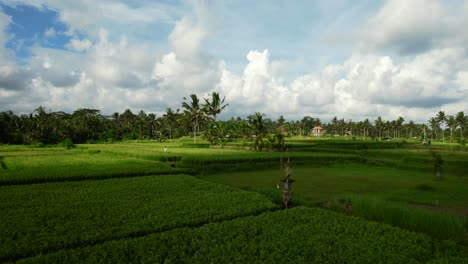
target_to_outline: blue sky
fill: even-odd
[[[414,0],[362,1],[266,1],[208,1],[198,0],[176,1],[137,1],[109,0],[105,1],[3,0],[0,4],[0,111],[9,110],[26,114],[41,105],[56,111],[70,111],[84,107],[101,109],[104,113],[121,112],[127,108],[160,114],[166,107],[179,108],[183,97],[195,93],[202,96],[216,90],[226,97],[230,106],[223,116],[245,116],[260,110],[273,118],[282,115],[295,120],[309,114],[327,120],[336,115],[348,119],[372,118],[378,116],[393,119],[401,115],[414,120],[424,120],[441,109],[449,113],[468,110],[468,34],[462,29],[468,27],[468,1]]]

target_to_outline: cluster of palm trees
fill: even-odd
[[[0,143],[13,144],[30,144],[34,143],[51,144],[56,144],[66,140],[70,140],[75,143],[80,143],[102,141],[116,141],[130,139],[156,139],[161,140],[166,138],[170,139],[180,137],[192,132],[195,138],[200,129],[205,129],[208,124],[216,123],[216,118],[228,105],[224,104],[225,98],[221,99],[218,93],[213,92],[208,98],[204,98],[203,105],[195,94],[190,95],[191,102],[186,99],[182,104],[183,112],[175,111],[170,108],[166,109],[165,113],[159,117],[153,113],[146,113],[140,110],[136,115],[129,108],[122,113],[116,112],[109,116],[102,115],[99,109],[79,109],[71,113],[47,111],[45,107],[40,106],[28,115],[16,115],[11,111],[0,112]]]
[[[445,134],[448,127],[450,134],[450,142],[453,142],[455,137],[455,131],[459,130],[459,138],[464,139],[464,130],[468,123],[468,117],[462,110],[455,115],[446,115],[444,111],[439,111],[435,117],[431,117],[428,121],[429,126],[431,130],[431,138],[436,139],[440,139],[441,138],[444,143],[445,139]]]
[[[200,127],[204,125],[211,125],[211,129],[217,127],[216,116],[222,112],[229,104],[224,104],[225,98],[221,99],[218,92],[212,92],[211,96],[211,100],[208,98],[204,98],[205,103],[200,103],[200,100],[196,94],[191,94],[189,98],[191,99],[183,98],[185,101],[181,104],[184,109],[184,113],[183,118],[191,124],[194,140],[196,143],[197,134],[201,133],[200,132]],[[217,125],[221,126],[220,124]]]
[[[394,120],[385,120],[381,117],[371,120],[367,119],[357,122],[343,118],[333,117],[330,122],[324,123],[318,118],[306,116],[300,120],[288,121],[281,115],[276,121],[258,112],[245,118],[233,117],[227,120],[217,120],[218,116],[228,105],[218,93],[214,92],[201,99],[195,94],[183,98],[181,109],[174,110],[169,108],[160,116],[142,111],[135,113],[128,109],[121,113],[115,113],[107,117],[95,109],[79,109],[71,113],[46,111],[44,107],[36,108],[32,114],[19,116],[10,111],[0,112],[0,143],[15,144],[30,144],[34,143],[55,144],[68,140],[77,143],[105,141],[117,141],[129,139],[146,139],[163,140],[191,136],[195,142],[200,136],[214,144],[222,144],[227,141],[242,139],[251,142],[255,149],[274,146],[281,147],[284,143],[284,137],[293,135],[310,136],[313,127],[320,126],[326,131],[325,136],[361,137],[365,139],[389,139],[393,138],[448,141],[453,142],[465,140],[468,129],[468,116],[463,112],[459,112],[453,115],[446,115],[444,111],[439,111],[436,116],[430,118],[427,124],[410,121],[406,122],[402,116]]]

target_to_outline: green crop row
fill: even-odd
[[[105,153],[96,151],[66,150],[58,150],[50,153],[46,155],[42,154],[37,155],[33,154],[17,155],[4,156],[3,160],[8,168],[0,170],[0,185],[22,184],[39,183],[70,180],[99,179],[147,175],[160,174],[174,174],[188,172],[185,170],[171,167],[169,163],[139,159],[130,157],[109,155]]]
[[[226,263],[424,263],[430,261],[444,263],[463,263],[468,256],[465,248],[461,248],[451,242],[440,242],[422,234],[407,231],[387,225],[370,222],[354,217],[348,217],[326,210],[298,207],[293,209],[267,213],[218,223],[213,223],[197,228],[181,228],[137,238],[110,241],[102,244],[78,249],[64,250],[51,254],[46,254],[25,260],[21,262],[82,263]]]
[[[259,194],[199,180],[189,176],[175,175],[171,176],[144,177],[61,183],[55,183],[0,187],[0,261],[12,260],[56,250],[91,245],[111,239],[117,239],[147,234],[185,226],[198,226],[209,222],[225,220],[275,209],[275,205]]]

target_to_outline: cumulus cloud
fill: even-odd
[[[51,27],[45,31],[44,34],[47,37],[55,37],[57,34],[56,30],[52,27]]]
[[[91,41],[87,39],[80,40],[75,38],[74,38],[70,40],[70,41],[67,45],[68,48],[75,51],[81,52],[86,51],[90,49],[92,45]]]
[[[0,13],[0,59],[2,59],[3,63],[12,56],[11,52],[4,47],[7,42],[11,37],[10,35],[5,32],[6,28],[11,22],[11,17],[1,12]]]
[[[463,25],[466,25],[466,15],[456,10],[460,8],[457,4],[451,5],[445,1],[437,0],[415,0],[411,1],[399,0],[388,0],[376,15],[369,20],[363,32],[363,40],[361,43],[361,50],[374,49],[392,49],[403,55],[417,54],[431,49],[440,45],[447,41],[447,38],[453,38],[459,34],[466,35],[463,31]]]
[[[32,55],[24,64],[17,64],[13,52],[3,45],[11,38],[4,30],[12,19],[0,12],[0,105],[5,109],[28,112],[40,105],[56,110],[71,111],[81,107],[97,108],[109,113],[129,108],[135,110],[162,111],[167,107],[178,108],[183,97],[193,93],[203,96],[216,89],[230,104],[224,116],[240,115],[245,116],[258,111],[274,117],[280,115],[297,119],[309,114],[327,120],[334,116],[356,119],[380,116],[390,120],[399,116],[425,122],[428,116],[441,109],[451,112],[468,111],[468,52],[466,46],[468,35],[463,29],[468,27],[468,1],[458,10],[442,1],[432,0],[424,1],[420,0],[410,1],[393,0],[385,2],[381,9],[364,25],[361,39],[354,44],[354,52],[344,59],[311,71],[304,70],[297,76],[287,76],[291,61],[274,58],[267,47],[244,47],[245,63],[233,71],[231,61],[223,61],[223,54],[215,54],[207,48],[210,40],[215,37],[218,23],[203,1],[191,1],[190,12],[176,19],[170,18],[179,10],[161,14],[170,7],[150,3],[147,10],[143,3],[132,5],[116,1],[59,1],[29,1],[41,8],[43,3],[59,11],[59,19],[69,26],[71,39],[64,49],[45,48],[35,44],[30,50]],[[137,40],[122,33],[119,25],[127,24],[148,26],[154,21],[160,21],[173,19],[175,25],[167,38],[168,47],[161,49],[158,43]],[[58,33],[51,27],[42,34],[48,37]],[[7,0],[9,4],[26,3],[18,0]],[[85,20],[82,11],[88,10]],[[152,7],[155,15],[150,17]],[[299,59],[302,51],[297,50]]]
[[[12,22],[11,17],[8,16],[0,12],[0,62],[1,60],[0,69],[0,90],[3,90],[3,94],[10,96],[16,93],[12,92],[14,91],[24,90],[28,83],[32,75],[30,70],[26,68],[22,68],[17,65],[14,59],[14,54],[10,49],[5,48],[5,44],[10,40],[12,36],[5,31],[6,27]]]
[[[268,49],[262,52],[256,51],[250,51],[247,56],[248,62],[241,77],[225,69],[217,86],[238,109],[246,109],[277,114],[311,113],[324,117],[334,115],[361,118],[380,115],[388,117],[392,114],[402,115],[406,111],[410,109],[426,112],[430,109],[440,109],[450,104],[457,104],[467,100],[468,96],[466,88],[467,74],[465,69],[468,64],[468,58],[464,49],[458,48],[438,49],[419,55],[409,61],[397,64],[388,56],[382,56],[357,53],[341,64],[326,66],[316,74],[309,74],[298,77],[288,84],[281,82],[279,77],[272,72]]]
[[[179,101],[182,97],[192,93],[199,94],[207,93],[212,90],[221,76],[223,62],[203,50],[202,46],[206,40],[212,33],[212,29],[209,25],[210,16],[205,9],[204,2],[193,2],[195,13],[185,16],[177,21],[173,30],[169,36],[169,43],[172,51],[164,55],[161,60],[157,61],[154,66],[152,77],[157,83],[160,92],[167,96],[168,101],[174,102]]]

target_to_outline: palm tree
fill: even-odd
[[[397,137],[400,138],[401,136],[401,132],[404,121],[405,121],[403,117],[399,116],[397,120],[396,121]]]
[[[205,115],[202,106],[200,105],[200,101],[197,96],[198,95],[192,94],[190,95],[191,101],[189,102],[184,102],[183,101],[182,106],[185,110],[184,109],[184,114],[191,124],[193,129],[194,141],[195,143],[196,141],[196,135],[199,130],[200,123],[205,117]],[[187,100],[185,97],[182,99]]]
[[[213,119],[216,123],[216,116],[221,113],[221,111],[225,109],[229,104],[223,104],[225,100],[225,96],[221,101],[219,94],[220,93],[212,92],[211,97],[211,103],[208,99],[204,98],[205,102],[204,106],[206,110],[207,114],[213,116]]]
[[[457,123],[456,118],[452,115],[448,115],[446,119],[447,119],[447,125],[449,126],[450,130],[450,142],[454,141],[453,140],[453,132],[456,128],[457,127]]]
[[[432,133],[431,134],[431,139],[435,139],[432,137],[435,135],[436,139],[437,137],[437,132],[440,128],[437,121],[435,117],[431,117],[428,121],[429,125],[431,128]]]
[[[413,136],[413,132],[415,128],[417,128],[416,124],[411,120],[408,124],[409,133],[409,137],[411,140]]]
[[[439,111],[437,115],[436,114],[436,119],[438,123],[438,125],[442,125],[443,128],[441,129],[442,131],[443,141],[444,143],[445,125],[446,120],[447,122],[447,117],[444,112],[445,111]]]
[[[172,138],[172,130],[174,125],[176,124],[177,120],[176,115],[171,108],[167,108],[166,111],[166,112],[163,116],[166,122],[166,123],[169,127],[169,136],[171,140]],[[177,113],[179,110],[180,109],[177,109]]]
[[[369,128],[371,124],[370,123],[368,118],[367,118],[363,121],[362,126],[363,124],[364,133],[364,137],[365,141],[367,139],[368,131]]]
[[[464,113],[465,112],[461,111],[459,113],[458,111],[456,118],[457,126],[461,127],[460,128],[460,137],[463,138],[463,129],[466,125],[468,121],[468,117],[464,115]]]
[[[248,117],[250,127],[253,132],[254,142],[253,141],[255,150],[260,150],[263,146],[264,141],[263,141],[266,134],[266,127],[263,119],[263,115],[261,113],[257,112],[255,114]]]
[[[384,125],[384,121],[383,121],[382,117],[379,116],[374,122],[375,124],[375,126],[378,131],[378,138],[380,139],[382,135],[381,136],[382,132],[382,129]]]
[[[159,141],[163,140],[162,139],[162,134],[160,130],[161,126],[161,122],[160,118],[157,118],[156,114],[152,113],[148,114],[146,119],[147,127],[149,133],[149,137],[154,140],[156,132],[160,131],[159,132]]]
[[[334,132],[333,138],[337,133],[337,130],[339,121],[338,120],[336,116],[331,120],[331,121]]]

